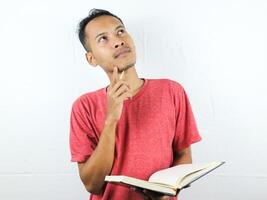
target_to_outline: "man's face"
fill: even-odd
[[[117,18],[110,16],[101,16],[94,19],[88,23],[85,29],[87,46],[89,44],[91,51],[87,53],[87,59],[95,65],[99,65],[108,73],[112,73],[114,67],[118,67],[119,71],[120,72],[129,68],[135,65],[136,60],[135,47],[131,36],[127,33],[125,28],[121,22]]]

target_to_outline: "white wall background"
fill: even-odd
[[[76,25],[93,7],[107,9],[121,17],[124,21],[136,44],[138,57],[137,70],[141,77],[154,78],[170,78],[179,82],[185,87],[191,101],[203,141],[193,146],[194,162],[203,162],[217,160],[225,160],[228,164],[197,182],[190,188],[180,193],[180,199],[195,200],[264,200],[267,195],[267,129],[266,125],[267,115],[267,82],[266,78],[267,66],[267,2],[263,0],[213,0],[145,1],[141,0],[129,1],[109,1],[91,0],[55,1],[11,0],[6,2],[0,1],[0,152],[0,200],[65,200],[88,199],[88,195],[79,179],[76,163],[71,163],[68,142],[70,109],[73,101],[80,95],[107,85],[108,79],[103,71],[89,66],[84,57],[84,53],[76,34]]]

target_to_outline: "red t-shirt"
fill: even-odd
[[[167,79],[145,79],[144,84],[137,94],[131,99],[124,101],[122,114],[116,128],[116,137],[115,158],[111,174],[114,175],[125,175],[147,180],[151,174],[159,170],[172,166],[174,153],[188,147],[192,144],[201,140],[195,121],[189,101],[183,87],[177,82]],[[71,160],[74,162],[82,162],[88,159],[98,144],[99,138],[104,125],[106,109],[106,87],[96,91],[85,94],[78,98],[74,103],[72,108],[71,119],[70,138]],[[132,200],[142,200],[141,196],[127,187],[116,184],[107,183],[103,195],[91,195],[90,200]]]

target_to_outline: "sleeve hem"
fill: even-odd
[[[181,150],[189,147],[193,144],[198,142],[202,140],[203,139],[199,136],[198,136],[194,138],[190,141],[190,142],[185,144],[181,146],[176,150],[180,151]]]
[[[71,158],[71,162],[84,162],[92,155],[75,155],[77,156],[72,156]]]

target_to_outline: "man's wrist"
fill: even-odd
[[[109,126],[110,127],[118,125],[117,124],[117,120],[112,119],[111,117],[107,117],[105,121],[105,126]]]

